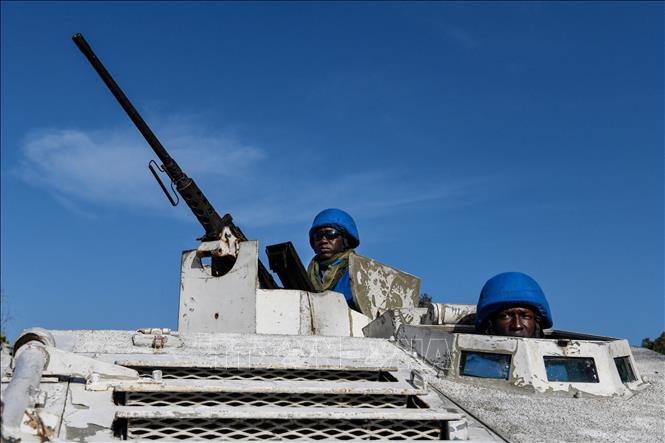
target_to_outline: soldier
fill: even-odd
[[[524,337],[542,337],[542,329],[550,328],[553,323],[549,306],[544,294],[537,282],[528,275],[518,272],[507,272],[495,276],[486,282],[481,292],[477,306],[477,312],[475,322],[476,330],[480,333],[505,336]]]
[[[352,309],[357,309],[353,300],[350,283],[348,264],[350,255],[354,253],[353,249],[359,245],[359,235],[353,218],[347,213],[339,209],[331,208],[322,211],[316,216],[309,232],[309,238],[310,244],[316,254],[308,266],[308,275],[315,289],[319,292],[331,290],[344,294],[347,302]]]

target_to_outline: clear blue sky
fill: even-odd
[[[1,187],[1,263],[2,309],[10,339],[26,327],[116,329],[177,326],[180,250],[195,248],[202,230],[184,205],[171,209],[146,167],[150,149],[69,38],[81,31],[167,148],[199,184],[220,213],[231,212],[246,234],[265,245],[292,240],[305,263],[312,257],[306,234],[314,214],[326,207],[342,207],[355,217],[362,237],[359,252],[422,277],[422,289],[439,301],[474,303],[485,280],[502,271],[523,271],[535,277],[549,298],[557,328],[629,338],[632,344],[659,334],[664,328],[664,7],[662,2],[514,3],[406,3],[22,2],[2,1],[1,58]]]

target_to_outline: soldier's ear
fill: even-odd
[[[344,235],[343,237],[342,235],[343,241],[343,245],[344,249],[348,249],[349,245],[347,237]]]

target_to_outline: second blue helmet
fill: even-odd
[[[549,305],[541,288],[533,278],[521,272],[507,272],[496,275],[486,282],[482,289],[478,302],[475,322],[477,330],[483,331],[493,314],[507,307],[517,305],[526,305],[535,309],[540,318],[540,326],[544,329],[550,328],[553,323]]]
[[[360,242],[358,231],[355,223],[352,217],[346,212],[340,209],[334,208],[330,208],[322,211],[316,216],[309,231],[309,236],[310,246],[314,248],[313,234],[318,229],[324,227],[331,227],[344,232],[347,239],[349,248],[354,248],[358,246]]]

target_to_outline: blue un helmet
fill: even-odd
[[[349,248],[354,248],[358,246],[360,242],[357,227],[352,217],[346,212],[342,210],[334,208],[330,208],[322,211],[316,216],[309,231],[309,238],[311,247],[314,248],[313,234],[318,229],[324,227],[331,227],[341,231],[344,233],[347,239]]]
[[[541,288],[535,280],[526,274],[518,272],[505,272],[497,275],[488,280],[483,287],[478,302],[475,323],[477,331],[484,331],[487,327],[487,323],[494,314],[507,307],[517,305],[525,305],[533,308],[540,318],[540,327],[544,329],[550,328],[553,323],[549,305]]]

